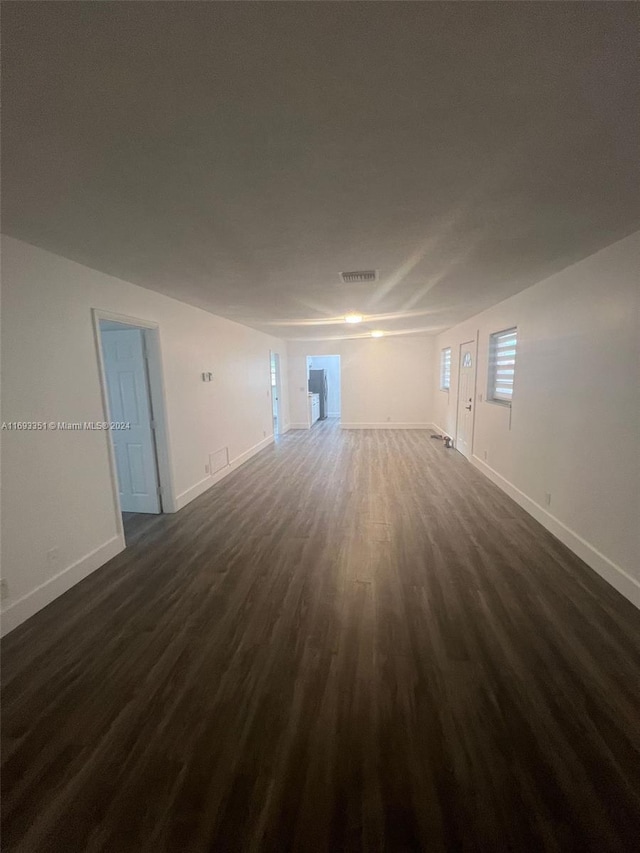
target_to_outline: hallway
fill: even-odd
[[[459,455],[420,430],[345,430],[326,420],[309,431],[291,432],[176,514],[160,516],[130,547],[11,633],[2,643],[3,850],[35,852],[216,851],[621,851],[632,850],[640,833],[640,613]]]

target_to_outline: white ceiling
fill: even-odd
[[[3,231],[95,268],[247,324],[291,338],[330,338],[377,329],[438,332],[639,228],[638,3],[22,3],[3,3]],[[381,271],[376,285],[343,286],[337,273],[362,267]],[[366,314],[363,327],[346,327],[340,318],[351,309]]]

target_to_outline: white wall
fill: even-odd
[[[640,236],[639,232],[615,244],[438,336],[434,361],[438,363],[441,347],[452,347],[452,387],[449,393],[438,390],[439,380],[434,375],[435,421],[440,429],[455,436],[455,423],[459,344],[478,335],[479,347],[473,462],[618,589],[640,606],[640,362],[638,314],[639,304]],[[518,326],[518,352],[510,427],[509,408],[486,402],[489,333]],[[551,505],[545,504],[545,493],[551,493]]]
[[[341,423],[344,428],[412,427],[425,428],[432,423],[433,353],[433,339],[426,336],[388,336],[380,339],[367,338],[338,341],[314,342],[289,341],[287,345],[289,364],[290,415],[292,428],[309,428],[307,399],[307,356],[325,355],[329,350],[341,357]]]
[[[327,355],[325,356],[314,356],[309,359],[309,365],[310,369],[325,369],[327,378],[327,413],[328,417],[340,417],[341,411],[341,404],[340,395],[341,391],[340,364],[340,357],[336,355]]]
[[[104,421],[91,308],[159,323],[168,417],[170,461],[176,506],[181,507],[229,472],[228,468],[211,478],[204,472],[210,453],[227,446],[232,465],[236,466],[273,441],[270,381],[270,349],[280,353],[283,384],[284,429],[288,428],[286,389],[287,366],[284,342],[193,307],[95,271],[13,239],[3,238],[2,349],[3,421]],[[9,584],[9,597],[3,603],[3,633],[10,629],[121,550],[123,545],[114,508],[109,466],[108,437],[105,432],[2,432],[2,576]],[[213,371],[212,383],[201,382],[202,371]]]

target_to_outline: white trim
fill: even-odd
[[[178,511],[186,505],[203,493],[216,482],[224,476],[224,472],[228,472],[228,466],[226,466],[212,476],[208,476],[193,485],[184,491],[176,495],[175,501]]]
[[[285,434],[286,433],[291,429],[291,425],[287,423],[279,433],[280,436]]]
[[[230,461],[229,469],[235,470],[255,455],[270,445],[274,443],[274,435],[270,435],[259,442]]]
[[[105,364],[103,355],[100,323],[100,319],[113,320],[114,316],[108,316],[108,313],[92,309],[92,316],[94,331],[94,340],[96,349],[101,399],[105,421],[110,421],[108,394]],[[116,527],[118,533],[124,541],[124,532],[123,521],[120,507],[119,490],[115,452],[110,433],[105,430],[104,437],[106,442],[109,461],[109,470]]]
[[[434,425],[430,423],[419,422],[415,423],[384,422],[382,423],[341,423],[341,429],[418,429],[422,430],[433,429]]]
[[[92,310],[94,316],[99,314],[99,319],[109,321],[140,327],[147,329],[157,329],[159,324],[155,321],[149,321],[127,315],[115,313],[107,310],[94,308]]]
[[[193,500],[205,492],[223,479],[269,445],[274,443],[274,436],[270,435],[234,459],[226,466],[222,468],[214,474],[203,479],[176,496],[175,501],[177,510],[181,509]]]
[[[292,423],[288,425],[290,430],[309,430],[312,426],[308,423]]]
[[[149,379],[149,391],[156,425],[155,432],[155,440],[156,454],[159,478],[159,484],[162,490],[161,504],[163,513],[173,513],[177,511],[175,502],[172,467],[171,463],[168,408],[165,388],[161,344],[161,331],[159,326],[144,333],[150,368],[148,375]]]
[[[617,590],[637,607],[640,608],[640,582],[633,578],[622,568],[599,551],[591,544],[529,497],[509,481],[476,456],[471,456],[472,464],[507,494],[536,520]]]
[[[44,582],[14,602],[8,603],[1,613],[1,635],[4,636],[15,628],[125,549],[126,545],[122,534],[118,534],[103,544]]]
[[[452,438],[448,432],[436,424],[434,423],[430,425],[433,430],[438,433],[442,435],[448,436]]]

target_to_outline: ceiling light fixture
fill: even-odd
[[[363,318],[362,315],[355,313],[349,313],[344,318],[346,323],[351,324],[356,324],[362,322]]]
[[[384,336],[384,331],[380,330],[373,330],[371,333],[371,337],[376,338],[380,338]]]

